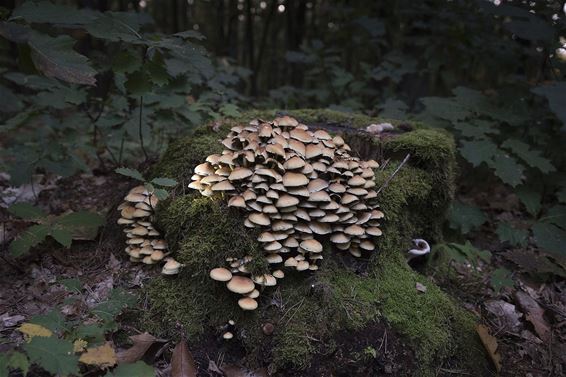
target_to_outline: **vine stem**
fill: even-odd
[[[142,125],[143,105],[143,96],[140,96],[139,117],[139,124],[138,129],[141,147],[143,153],[147,162],[148,158],[148,155],[146,150],[144,146],[144,142],[142,129]]]

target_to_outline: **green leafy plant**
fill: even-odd
[[[92,239],[96,234],[99,227],[103,224],[104,220],[100,215],[86,211],[74,212],[57,216],[49,216],[40,209],[28,203],[16,203],[7,210],[15,216],[27,221],[37,223],[29,227],[15,240],[10,245],[10,251],[13,256],[18,257],[27,254],[31,248],[38,245],[42,242],[49,236],[66,248],[70,247],[73,239]]]
[[[20,331],[26,336],[26,341],[19,350],[13,350],[0,356],[0,376],[8,376],[10,371],[20,370],[25,376],[32,363],[33,364],[54,375],[80,375],[80,368],[79,354],[83,352],[87,347],[92,348],[104,343],[106,335],[115,332],[118,328],[115,318],[127,308],[132,307],[138,300],[133,296],[120,289],[112,290],[108,299],[98,304],[88,313],[89,319],[87,324],[65,319],[57,308],[44,315],[36,315],[20,327]],[[110,376],[153,376],[153,368],[140,361],[133,364],[121,365],[105,375]],[[80,291],[73,291],[73,296],[67,300],[79,300]]]
[[[169,178],[155,178],[151,180],[146,180],[143,176],[138,170],[134,169],[121,167],[116,169],[115,172],[122,175],[136,180],[143,183],[147,190],[151,195],[155,195],[158,199],[163,200],[169,196],[168,191],[163,187],[170,188],[175,186],[178,184],[176,180]]]

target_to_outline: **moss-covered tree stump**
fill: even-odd
[[[276,112],[247,112],[237,119],[224,121],[220,129],[207,126],[172,144],[153,170],[154,175],[176,178],[182,185],[171,199],[158,207],[158,225],[165,234],[176,259],[186,266],[178,276],[157,278],[148,286],[149,309],[145,322],[155,334],[174,336],[179,322],[197,349],[201,338],[214,339],[227,355],[243,347],[248,365],[252,367],[267,366],[275,373],[285,371],[290,375],[378,375],[386,371],[398,375],[436,375],[443,370],[458,370],[481,376],[488,370],[484,352],[475,332],[475,318],[425,277],[413,271],[405,260],[413,238],[424,238],[432,242],[440,240],[444,214],[453,194],[455,156],[453,141],[448,134],[418,125],[389,121],[398,127],[396,131],[376,137],[355,130],[379,121],[363,116],[316,110],[299,110],[288,113],[312,128],[324,127],[329,131],[341,134],[361,157],[388,161],[387,166],[376,171],[376,187],[383,186],[402,160],[409,155],[407,162],[379,193],[381,207],[386,216],[378,246],[379,251],[369,260],[361,260],[325,249],[321,269],[310,274],[289,272],[277,287],[268,287],[261,297],[259,308],[253,312],[240,310],[232,292],[209,278],[209,271],[223,263],[226,257],[242,257],[261,253],[256,234],[243,226],[243,214],[219,201],[203,197],[187,188],[193,169],[210,154],[222,152],[220,141],[232,126],[257,118],[274,119]],[[228,342],[221,340],[222,329],[230,319],[235,321],[235,337]],[[268,322],[274,326],[273,334],[267,336],[261,328]],[[415,289],[418,282],[427,288],[425,294]]]

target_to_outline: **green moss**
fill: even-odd
[[[404,254],[413,238],[440,239],[444,212],[453,194],[454,160],[454,144],[447,135],[434,130],[419,129],[384,140],[371,139],[369,144],[391,160],[387,167],[376,172],[376,187],[382,187],[407,153],[411,155],[409,161],[380,193],[380,203],[386,218],[382,227],[385,233],[378,242],[379,252],[369,261],[367,274],[359,275],[346,265],[352,264],[351,256],[325,250],[323,266],[308,278],[304,273],[288,272],[282,284],[261,293],[259,309],[251,313],[238,310],[236,297],[225,289],[224,284],[213,282],[208,277],[208,270],[221,264],[227,256],[259,255],[255,234],[243,226],[241,215],[229,209],[220,202],[193,195],[182,195],[161,204],[158,214],[159,226],[164,230],[177,259],[186,265],[180,276],[155,278],[147,289],[150,305],[145,322],[156,335],[170,336],[175,323],[180,323],[193,338],[226,323],[229,318],[236,321],[240,341],[247,350],[248,362],[259,364],[265,360],[265,349],[269,347],[271,360],[275,368],[307,368],[316,353],[331,352],[335,345],[331,336],[341,330],[362,330],[373,322],[385,320],[406,338],[406,343],[417,355],[420,375],[433,375],[438,364],[465,369],[477,375],[486,362],[475,334],[473,317],[459,306],[436,286],[407,265]],[[173,145],[153,171],[155,175],[189,178],[195,165],[203,161],[206,155],[219,151],[219,135],[203,127],[191,138],[183,139]],[[307,123],[322,117],[330,121],[361,125],[374,120],[363,116],[324,111],[302,110],[299,114],[291,113]],[[244,114],[241,119],[272,118],[275,112],[255,112]],[[262,334],[261,327],[264,322],[274,323],[275,331],[270,338]],[[427,293],[419,293],[414,286],[418,282],[427,286]],[[221,135],[238,120],[225,122]],[[253,267],[257,273],[266,266],[261,263]]]

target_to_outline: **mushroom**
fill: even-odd
[[[380,166],[375,160],[364,161],[350,154],[351,149],[341,136],[331,136],[326,130],[313,130],[289,116],[283,116],[272,121],[254,120],[247,125],[234,126],[222,142],[226,149],[222,153],[208,156],[205,162],[195,167],[190,188],[200,191],[203,196],[216,197],[227,200],[229,206],[245,212],[244,226],[258,230],[258,239],[265,253],[263,257],[273,272],[250,279],[239,275],[249,273],[242,259],[227,261],[227,265],[211,271],[222,271],[225,276],[214,280],[228,281],[228,289],[252,299],[256,297],[255,283],[268,287],[276,284],[276,279],[284,279],[284,272],[276,266],[294,267],[298,271],[316,271],[319,267],[315,262],[322,259],[321,236],[328,235],[332,246],[356,256],[376,250],[376,238],[382,234],[379,222],[385,215],[377,207],[374,177],[374,169]],[[120,208],[123,213],[121,222],[129,226],[135,219],[135,210],[148,210],[145,206],[136,204],[146,202],[147,198],[140,202],[127,204]],[[129,245],[138,245],[141,233],[154,234],[151,228],[128,233]],[[141,186],[132,198],[141,201],[145,189]],[[143,253],[130,252],[143,258]],[[158,249],[152,242],[153,249]]]

